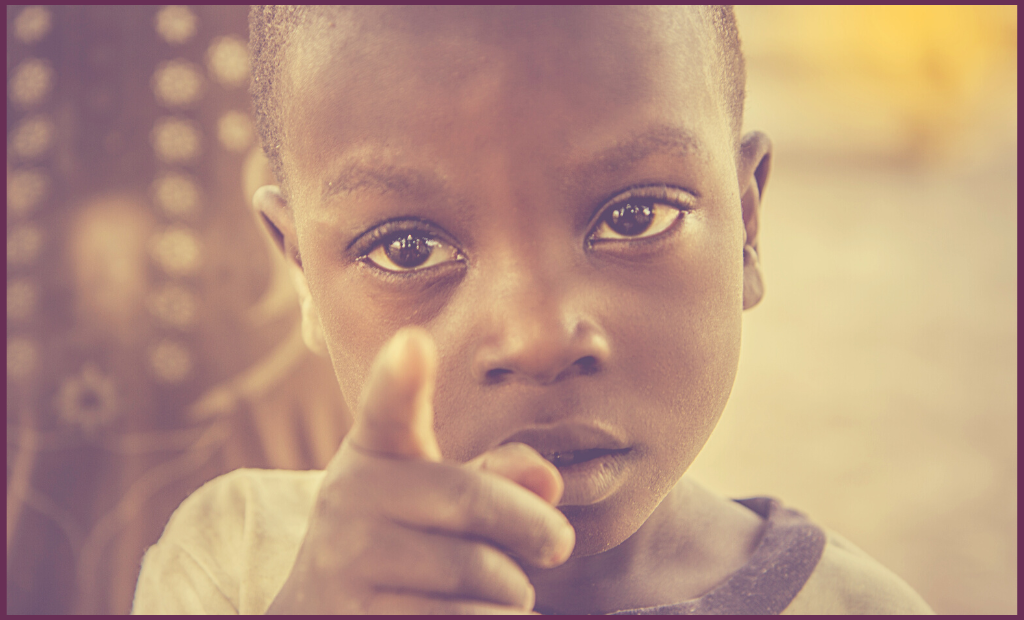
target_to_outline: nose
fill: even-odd
[[[491,279],[490,294],[480,307],[486,309],[484,336],[479,342],[474,359],[474,376],[483,384],[518,382],[547,385],[575,376],[595,374],[605,367],[609,360],[610,348],[607,336],[595,319],[586,314],[586,291],[577,286],[558,281],[552,274],[520,265],[516,268],[503,269],[500,277]]]

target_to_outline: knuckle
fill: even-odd
[[[471,544],[456,544],[445,557],[444,564],[440,567],[441,573],[442,590],[451,593],[457,593],[471,590],[475,584],[475,576],[479,568],[479,562]]]
[[[457,477],[448,488],[445,500],[453,522],[462,531],[498,542],[499,546],[518,556],[534,561],[547,560],[557,547],[562,527],[559,521],[564,519],[556,509],[542,502],[524,490],[521,498],[515,496],[516,488],[501,488],[514,483],[477,474]],[[513,495],[502,497],[506,492]]]
[[[364,572],[359,568],[374,560],[374,545],[381,539],[377,526],[374,522],[362,519],[356,519],[345,523],[340,528],[335,527],[326,532],[319,532],[316,538],[309,547],[313,555],[313,567],[319,574],[344,577],[346,581],[360,581]]]
[[[472,475],[460,475],[455,478],[447,490],[446,502],[458,526],[474,533],[486,533],[494,526],[493,492],[487,484],[482,483],[479,477]]]
[[[485,543],[474,542],[459,546],[459,551],[453,555],[454,564],[451,568],[454,592],[479,592],[483,585],[494,579],[497,574],[496,568],[498,564],[492,554],[498,552]]]
[[[490,589],[496,593],[494,602],[525,607],[532,604],[532,586],[528,578],[521,568],[506,554],[489,545],[482,545],[477,561],[477,575],[488,580]]]
[[[450,575],[445,586],[448,593],[461,595],[474,600],[487,601],[496,604],[519,606],[525,607],[531,603],[532,587],[527,576],[517,564],[506,554],[489,544],[482,542],[465,542],[460,544],[457,551],[448,556],[450,564],[444,568],[450,569]]]
[[[523,546],[533,560],[540,561],[547,561],[555,551],[559,543],[559,533],[561,529],[560,525],[556,524],[554,519],[542,514],[534,514],[526,523],[523,529],[527,537]]]

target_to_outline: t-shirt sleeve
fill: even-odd
[[[833,532],[828,532],[828,541],[821,559],[805,585],[782,614],[907,615],[935,614],[922,597],[900,578],[848,541]]]
[[[136,614],[263,614],[286,580],[304,536],[323,472],[256,470],[237,470],[209,482],[186,499],[172,515],[159,541],[148,550],[143,559],[132,610]]]
[[[238,614],[237,608],[200,563],[178,544],[163,542],[150,547],[143,559],[131,614],[157,615],[162,614]]]

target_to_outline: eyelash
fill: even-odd
[[[653,186],[633,186],[618,193],[599,208],[591,219],[586,239],[586,248],[591,249],[600,244],[611,243],[632,245],[657,241],[675,227],[679,219],[695,207],[696,197],[692,192],[665,185]],[[452,261],[428,267],[392,270],[379,265],[369,258],[374,251],[406,233],[414,233],[425,239],[441,242],[454,248],[460,263],[466,260],[455,244],[447,240],[447,235],[434,230],[435,226],[427,220],[415,218],[403,218],[382,222],[353,241],[349,246],[356,255],[356,260],[376,270],[387,278],[402,278],[417,277],[423,272],[445,267]],[[676,209],[680,212],[673,222],[663,230],[645,237],[610,239],[595,239],[596,235],[614,208],[631,200],[643,199],[654,200],[656,204]]]
[[[428,221],[415,218],[404,218],[385,221],[376,225],[371,229],[354,240],[349,246],[359,254],[359,258],[362,258],[388,238],[404,232],[424,232],[426,237],[434,238],[433,232],[422,230],[431,226]]]
[[[427,220],[415,218],[403,218],[383,222],[353,241],[349,246],[356,253],[356,260],[374,269],[389,278],[405,278],[418,276],[422,272],[436,268],[444,268],[445,264],[441,264],[429,267],[398,270],[392,270],[376,264],[369,256],[378,249],[398,238],[403,234],[415,234],[425,239],[440,242],[453,247],[460,259],[465,260],[455,244],[447,240],[447,235],[433,230],[434,226]]]
[[[666,185],[645,185],[632,187],[620,192],[605,202],[595,213],[588,228],[587,247],[592,250],[596,245],[607,243],[626,244],[630,246],[658,241],[676,227],[679,220],[696,207],[697,194],[689,191]],[[607,219],[615,207],[625,204],[631,200],[645,199],[650,200],[656,204],[675,209],[679,212],[674,221],[663,230],[645,237],[627,237],[615,239],[595,239],[596,235],[602,226],[607,224]]]

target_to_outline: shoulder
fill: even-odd
[[[783,613],[788,614],[930,614],[934,613],[924,600],[910,586],[888,569],[848,541],[834,532],[826,531],[827,541],[821,558],[804,586]]]
[[[172,515],[159,541],[147,551],[143,561],[133,606],[133,613],[254,613],[261,606],[265,609],[286,578],[303,539],[323,475],[323,471],[294,471],[242,469],[221,476],[205,484],[186,499]]]
[[[324,472],[320,471],[301,471],[240,469],[221,476],[205,484],[187,498],[172,515],[158,544],[180,546],[200,557],[241,549],[249,551],[257,550],[279,539],[304,536],[308,521]],[[274,532],[274,538],[267,538],[267,532]]]
[[[225,525],[218,529],[228,529],[224,520],[263,518],[270,516],[288,518],[311,508],[324,474],[323,470],[303,471],[248,469],[239,469],[209,481],[189,496],[173,514],[165,530],[165,534],[198,519]]]

